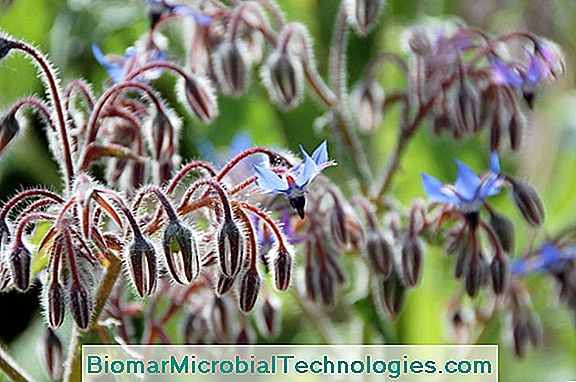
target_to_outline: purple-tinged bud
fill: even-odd
[[[267,296],[264,300],[260,308],[256,317],[259,331],[263,336],[270,338],[277,336],[279,330],[280,324],[279,322],[281,318],[278,305],[278,301],[272,296]]]
[[[475,254],[477,255],[472,255],[469,261],[465,276],[465,287],[467,294],[471,297],[475,297],[480,289],[484,277],[483,273],[485,269],[484,265],[484,261],[480,258],[479,254]]]
[[[2,153],[18,134],[20,130],[20,126],[16,116],[16,112],[9,112],[3,116],[0,120],[0,153]]]
[[[162,111],[158,111],[155,116],[153,120],[151,125],[152,143],[152,150],[154,154],[156,161],[160,159],[164,150],[164,141],[167,135],[174,132],[174,128],[171,122],[169,117]]]
[[[380,311],[388,320],[395,320],[402,309],[405,301],[406,288],[401,283],[395,272],[386,279],[377,276],[376,283],[375,298]]]
[[[210,317],[210,322],[213,328],[214,334],[218,339],[224,340],[230,337],[231,330],[230,311],[230,307],[226,300],[220,297],[216,297],[213,302]]]
[[[218,295],[223,295],[230,291],[230,290],[233,286],[235,281],[236,281],[236,277],[229,277],[224,275],[220,275],[218,281],[216,289],[216,291]]]
[[[384,0],[348,0],[346,4],[347,10],[348,21],[360,35],[367,35],[377,23],[379,17],[384,5]]]
[[[5,266],[1,259],[0,260],[0,292],[6,291],[11,285],[11,280],[10,273],[9,269]]]
[[[358,121],[358,126],[363,132],[368,133],[374,132],[381,124],[383,119],[383,106],[385,98],[385,94],[384,90],[377,81],[363,81],[357,85],[351,94],[351,104]]]
[[[540,226],[544,220],[544,208],[540,199],[535,189],[526,183],[515,180],[511,180],[514,200],[516,204],[526,221],[533,226]]]
[[[239,288],[239,305],[240,309],[244,312],[248,312],[253,309],[257,299],[259,293],[261,280],[257,270],[255,267],[251,267],[242,275],[241,282]]]
[[[0,38],[0,59],[4,58],[11,50],[13,47],[13,43],[10,41],[4,38]]]
[[[304,93],[304,74],[302,65],[298,58],[293,54],[274,51],[269,57],[261,69],[261,75],[263,83],[267,90],[270,98],[277,105],[286,110],[290,110],[296,107],[301,103]]]
[[[423,252],[422,245],[419,239],[413,235],[407,234],[404,240],[401,250],[401,264],[400,269],[402,270],[401,275],[401,280],[406,287],[414,287],[419,281],[421,277]]]
[[[254,342],[254,334],[252,330],[247,326],[243,326],[240,330],[236,338],[235,343],[235,344],[240,345],[248,345]]]
[[[210,123],[218,116],[218,108],[214,91],[207,81],[199,77],[189,77],[184,83],[184,92],[185,98],[194,116],[203,123]]]
[[[180,221],[171,221],[167,226],[164,232],[163,240],[162,244],[166,262],[169,270],[175,281],[183,285],[188,284],[197,278],[200,272],[200,261],[195,237],[191,229],[185,226]]]
[[[61,340],[54,331],[48,328],[42,338],[41,345],[39,349],[43,365],[51,380],[56,381],[61,381],[63,376],[65,360],[64,348]]]
[[[474,87],[465,77],[457,84],[458,88],[456,94],[456,103],[453,110],[454,116],[453,114],[454,121],[461,130],[466,133],[476,132],[480,127],[480,120],[481,100],[477,90]]]
[[[327,306],[332,306],[335,302],[334,279],[332,275],[327,269],[323,271],[319,272],[319,280],[320,296],[323,304]]]
[[[500,295],[504,294],[506,291],[509,283],[510,277],[510,269],[508,257],[503,254],[493,258],[490,265],[490,272],[492,280],[492,286],[495,294]]]
[[[520,113],[516,113],[511,116],[508,127],[508,132],[510,143],[511,149],[515,151],[519,149],[521,144],[523,133],[526,127],[525,125],[526,123],[525,119]]]
[[[47,318],[48,323],[51,328],[57,328],[61,326],[63,322],[65,314],[65,303],[66,301],[63,289],[59,282],[49,282],[45,287],[45,306]]]
[[[151,295],[155,290],[157,282],[157,259],[156,252],[153,245],[146,239],[140,235],[136,235],[126,255],[126,259],[129,266],[132,281],[140,297]]]
[[[72,281],[69,293],[69,298],[72,316],[79,329],[87,329],[91,320],[92,308],[91,297],[85,287],[81,284]]]
[[[20,291],[25,292],[30,286],[31,262],[31,254],[27,248],[22,244],[21,244],[14,247],[10,254],[8,256],[8,261],[14,286]]]
[[[235,222],[231,219],[226,219],[221,228],[218,235],[218,245],[219,261],[221,270],[224,275],[229,277],[233,277],[237,275],[241,267],[243,256],[243,249],[242,236]]]
[[[347,225],[347,219],[345,211],[340,203],[336,203],[331,211],[330,218],[330,231],[333,237],[338,245],[346,247],[348,245],[350,236],[349,231]]]
[[[454,272],[455,279],[461,279],[467,273],[471,255],[470,254],[470,249],[467,243],[462,245],[459,249]]]
[[[317,302],[317,278],[315,270],[313,266],[307,265],[305,268],[304,277],[305,289],[306,295],[309,300],[313,302]]]
[[[380,230],[376,230],[367,233],[365,241],[365,247],[364,252],[373,271],[382,276],[384,279],[388,277],[392,274],[396,250],[390,236]]]
[[[280,246],[277,250],[274,261],[274,272],[275,286],[277,290],[282,291],[287,290],[290,285],[291,280],[292,268],[292,256],[289,250],[284,246]]]
[[[507,253],[512,253],[514,246],[514,226],[511,220],[504,216],[496,213],[491,211],[489,223],[497,237],[503,250]]]
[[[247,60],[244,53],[236,43],[223,43],[212,56],[214,67],[214,71],[218,84],[223,92],[228,95],[239,97],[245,94],[248,86],[250,69],[247,64]]]

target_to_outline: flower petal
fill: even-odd
[[[491,155],[490,165],[490,169],[492,173],[497,174],[499,174],[500,170],[500,165],[499,158],[497,152],[493,152]]]
[[[124,77],[124,69],[122,64],[110,61],[104,54],[100,48],[97,44],[92,44],[92,52],[97,62],[103,66],[114,83],[121,82]]]
[[[323,141],[315,150],[312,155],[312,158],[317,165],[324,163],[329,161],[328,157],[327,146],[327,142]]]
[[[286,193],[289,187],[286,181],[267,168],[262,167],[254,164],[253,168],[256,173],[257,177],[256,182],[258,186],[263,192],[275,194],[280,193]]]
[[[523,81],[519,73],[515,69],[511,67],[501,60],[497,58],[491,58],[491,74],[492,80],[495,84],[500,85],[508,85],[518,87],[522,85]]]
[[[301,189],[305,188],[319,173],[318,167],[315,161],[301,148],[304,159],[303,168],[297,176],[295,180],[297,186]]]
[[[476,196],[479,187],[481,182],[477,174],[469,167],[465,164],[459,161],[455,161],[457,168],[457,179],[455,185],[455,189],[459,196],[469,202],[473,200]]]
[[[450,195],[444,192],[444,184],[434,177],[424,173],[421,174],[423,185],[424,191],[428,197],[431,202],[455,204],[459,204],[459,199],[454,195]]]

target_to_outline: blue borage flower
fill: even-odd
[[[93,55],[97,61],[107,72],[111,80],[115,83],[122,82],[125,78],[129,71],[134,70],[138,60],[136,47],[131,47],[127,48],[123,56],[105,55],[97,44],[92,44],[92,51]],[[165,55],[160,49],[154,49],[154,50],[150,58],[145,63],[157,62],[167,60]],[[153,71],[147,72],[146,78],[150,79],[154,79],[160,76],[162,72],[161,68]]]
[[[498,155],[494,152],[491,157],[490,167],[490,171],[481,178],[469,167],[465,164],[459,161],[455,161],[457,168],[457,179],[454,185],[448,184],[444,184],[436,178],[424,173],[421,174],[423,182],[424,191],[431,202],[449,204],[455,206],[463,212],[477,212],[486,198],[500,193],[500,167]]]
[[[546,243],[542,245],[537,256],[527,259],[519,259],[512,263],[511,268],[511,273],[518,275],[524,275],[530,273],[549,271],[553,273],[560,270],[570,262],[576,260],[576,248],[569,248],[561,250],[554,245],[549,243]]]
[[[187,16],[193,17],[196,22],[201,25],[209,25],[213,19],[211,17],[200,12],[194,10],[185,5],[179,4],[170,4],[165,1],[167,0],[145,0],[149,5],[162,7],[162,9],[169,13],[178,15]]]
[[[300,217],[304,219],[305,213],[304,211],[306,187],[326,168],[337,164],[333,161],[329,160],[326,141],[324,141],[316,148],[311,157],[300,144],[301,153],[305,161],[289,169],[286,173],[279,175],[267,168],[255,164],[253,167],[257,177],[256,182],[262,192],[270,194],[283,194],[287,196],[291,205],[297,212]]]

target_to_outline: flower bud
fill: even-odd
[[[340,203],[336,203],[331,211],[330,218],[330,231],[337,244],[343,246],[347,246],[349,242],[349,233],[346,220],[346,215],[342,206]]]
[[[315,270],[312,265],[306,265],[304,275],[304,280],[306,296],[310,301],[315,302],[317,301],[317,279]]]
[[[510,275],[510,268],[508,258],[504,255],[500,255],[493,258],[490,265],[490,272],[492,280],[492,286],[495,294],[502,295],[507,289],[509,283]]]
[[[375,290],[376,301],[381,312],[387,319],[394,320],[400,312],[404,304],[406,288],[401,283],[396,274],[392,273],[388,278],[377,277],[376,284],[376,292]]]
[[[454,116],[453,114],[454,121],[463,132],[468,133],[474,132],[478,130],[480,126],[480,112],[481,100],[477,90],[471,85],[465,77],[457,84],[458,88],[456,94],[456,103],[453,110]]]
[[[242,277],[239,289],[239,305],[240,309],[244,312],[248,312],[253,309],[257,299],[259,293],[260,287],[260,277],[256,268],[254,267],[249,267]]]
[[[490,215],[489,223],[496,235],[500,243],[503,250],[507,253],[512,253],[514,246],[514,227],[512,221],[506,217],[502,215],[492,212]]]
[[[23,244],[21,244],[16,246],[8,256],[8,261],[10,266],[13,283],[17,289],[23,292],[27,290],[30,286],[31,262],[31,254]]]
[[[20,126],[16,116],[16,112],[9,112],[3,116],[0,120],[0,152],[1,154],[12,141],[20,131]]]
[[[0,38],[0,59],[4,58],[11,50],[13,46],[12,42],[4,38]]]
[[[57,328],[61,326],[63,322],[65,313],[65,298],[64,291],[60,283],[56,282],[49,282],[45,287],[45,302],[46,312],[48,323],[51,328]]]
[[[278,301],[271,296],[267,296],[264,300],[260,308],[256,317],[259,331],[263,336],[268,337],[273,337],[277,336],[280,326],[279,322],[281,318],[278,305]]]
[[[10,272],[9,270],[4,264],[0,258],[0,292],[6,291],[9,288],[11,284]]]
[[[233,286],[236,279],[235,277],[229,277],[224,275],[220,275],[218,281],[217,285],[216,292],[220,295],[226,294],[232,287]]]
[[[287,290],[289,286],[291,281],[292,265],[292,257],[290,252],[285,246],[280,246],[277,251],[274,262],[274,267],[275,285],[277,290],[282,291]]]
[[[169,117],[162,111],[158,111],[154,117],[151,127],[152,141],[152,150],[154,154],[156,161],[160,159],[164,149],[164,141],[167,135],[173,134],[174,128],[171,122]]]
[[[479,290],[482,285],[484,269],[484,263],[478,254],[471,256],[466,272],[465,277],[465,287],[467,294],[471,297],[475,297]]]
[[[383,118],[383,106],[385,98],[385,93],[383,89],[377,81],[363,81],[351,92],[351,104],[358,121],[358,127],[364,132],[369,133],[374,131],[381,125]]]
[[[304,74],[302,65],[298,58],[294,55],[289,53],[283,53],[276,51],[271,54],[261,69],[261,75],[263,83],[267,90],[270,98],[277,105],[286,110],[290,110],[296,107],[301,103],[304,93]]]
[[[163,249],[167,265],[170,272],[175,281],[184,285],[188,284],[197,278],[200,272],[200,261],[196,242],[193,231],[176,220],[169,223],[164,231],[163,242]]]
[[[151,243],[143,237],[137,234],[127,253],[127,260],[130,270],[132,281],[140,297],[150,295],[155,291],[157,280],[157,261],[155,249]]]
[[[218,297],[215,298],[211,308],[210,321],[215,335],[218,339],[223,340],[228,339],[231,332],[230,307],[226,300],[222,298]]]
[[[514,200],[520,211],[527,222],[533,226],[539,226],[543,223],[544,217],[544,209],[541,201],[535,189],[526,183],[514,180],[512,182]]]
[[[332,306],[335,302],[334,279],[331,273],[327,270],[322,270],[324,271],[319,272],[319,278],[320,296],[323,304],[328,306]]]
[[[246,345],[250,344],[254,342],[254,334],[252,330],[248,327],[247,326],[243,326],[240,330],[236,338],[235,343],[235,344],[240,345]]]
[[[402,269],[401,280],[406,287],[414,287],[419,281],[421,277],[423,250],[420,240],[415,236],[408,234],[405,238],[401,250],[401,271]]]
[[[510,142],[510,146],[512,150],[516,151],[520,147],[524,130],[525,130],[525,126],[526,122],[524,117],[518,113],[514,113],[510,119],[508,127],[508,133]]]
[[[62,380],[64,369],[65,359],[64,348],[61,340],[54,331],[48,328],[42,338],[40,350],[42,362],[51,380],[56,381]]]
[[[377,22],[384,5],[384,0],[347,0],[347,11],[348,21],[360,35],[365,35],[370,32]]]
[[[184,83],[184,92],[185,98],[192,111],[193,115],[203,123],[210,123],[218,116],[218,109],[214,92],[210,85],[203,79],[199,77],[189,77]]]
[[[391,237],[378,229],[367,233],[364,252],[368,259],[369,263],[373,270],[375,272],[385,278],[389,277],[393,270],[393,264],[395,256],[395,249]]]
[[[87,329],[90,322],[92,311],[91,297],[84,286],[76,282],[72,282],[70,287],[69,296],[72,316],[79,329]]]
[[[243,256],[243,247],[241,234],[235,222],[231,219],[226,219],[223,224],[218,235],[218,248],[220,268],[225,276],[232,277],[236,276],[241,267]]]
[[[240,50],[238,44],[234,43],[222,43],[213,56],[214,71],[218,84],[223,92],[228,95],[239,97],[245,94],[249,81],[249,69],[246,58],[244,56],[244,52]]]

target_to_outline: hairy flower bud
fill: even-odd
[[[377,22],[384,5],[384,0],[348,0],[346,5],[347,9],[348,22],[352,25],[359,34],[364,35],[370,32]]]
[[[351,104],[358,121],[358,127],[363,131],[367,133],[373,132],[381,125],[383,118],[383,106],[385,98],[385,91],[377,81],[363,81],[351,92]]]
[[[239,305],[240,309],[244,312],[248,312],[253,309],[257,299],[259,293],[260,287],[260,277],[256,268],[254,267],[249,267],[247,271],[243,274],[239,288]]]
[[[334,279],[333,275],[327,270],[319,272],[319,280],[320,296],[323,304],[328,306],[332,306],[335,302]]]
[[[4,58],[11,50],[13,46],[12,42],[4,38],[0,38],[0,59]]]
[[[541,201],[535,189],[526,183],[515,180],[512,180],[513,196],[515,202],[526,221],[533,226],[540,226],[544,220],[544,209]]]
[[[218,281],[216,289],[218,295],[222,295],[227,293],[232,287],[233,286],[236,279],[235,277],[229,277],[224,275],[220,275]]]
[[[312,302],[316,302],[317,298],[317,278],[315,268],[311,265],[306,265],[304,273],[304,285],[307,298]]]
[[[210,123],[217,117],[218,113],[216,98],[214,91],[207,81],[199,77],[188,77],[184,83],[184,95],[187,102],[190,107],[193,114],[197,119],[204,123]]]
[[[466,133],[476,132],[480,126],[480,118],[481,100],[478,92],[472,84],[464,77],[457,83],[456,102],[453,110],[453,118],[460,130]]]
[[[263,83],[267,90],[270,98],[276,104],[286,110],[290,110],[295,108],[301,103],[304,93],[304,73],[302,65],[298,57],[292,54],[275,51],[270,55],[265,64],[261,68],[261,75]]]
[[[169,117],[162,111],[158,111],[154,117],[151,127],[152,129],[151,133],[152,135],[152,150],[154,154],[156,161],[160,159],[165,148],[164,143],[166,136],[174,133],[174,128],[171,122]]]
[[[55,332],[49,328],[48,328],[42,338],[41,345],[39,349],[43,365],[51,380],[56,381],[62,380],[64,370],[65,358],[64,348],[61,340]]]
[[[364,252],[368,259],[369,263],[373,270],[384,278],[386,278],[390,276],[393,270],[393,264],[395,256],[395,248],[391,237],[385,233],[379,230],[375,230],[367,233],[365,241],[365,247]]]
[[[72,316],[79,329],[87,329],[91,320],[92,308],[91,297],[85,287],[81,284],[76,282],[72,282],[69,292],[69,296]]]
[[[227,340],[232,332],[232,324],[230,314],[231,306],[230,308],[229,300],[225,300],[224,298],[216,297],[213,302],[210,317],[210,323],[212,326],[215,335],[218,339],[223,340]]]
[[[157,257],[154,247],[150,242],[140,235],[137,234],[126,255],[126,260],[129,266],[132,280],[140,297],[150,295],[155,291],[157,280]]]
[[[483,274],[485,270],[484,266],[484,262],[477,253],[476,255],[471,256],[468,265],[465,275],[465,287],[467,294],[471,297],[475,297],[483,283]]]
[[[401,250],[401,265],[400,269],[402,270],[401,276],[401,281],[408,287],[414,287],[419,281],[421,277],[423,252],[422,245],[419,239],[412,235],[408,234],[405,238]]]
[[[510,146],[512,150],[516,151],[520,147],[524,130],[525,130],[526,126],[525,127],[526,122],[524,116],[518,113],[514,113],[510,119],[508,127],[508,133],[510,142]]]
[[[45,306],[47,318],[48,323],[51,328],[57,328],[61,326],[63,322],[65,314],[65,302],[66,302],[63,288],[62,287],[59,282],[49,282],[45,287]]]
[[[278,301],[272,296],[266,296],[260,308],[256,317],[257,321],[258,329],[261,334],[266,337],[275,337],[278,333],[280,325],[279,320],[280,322],[281,316],[279,310]]]
[[[11,285],[11,281],[10,272],[1,259],[0,260],[0,292],[6,291],[10,286]]]
[[[495,294],[502,295],[507,289],[509,283],[510,275],[510,268],[508,258],[504,255],[500,255],[493,258],[490,265],[490,272],[492,280],[492,286]]]
[[[169,270],[175,281],[181,284],[185,285],[191,282],[197,278],[200,272],[200,261],[196,242],[193,231],[178,221],[171,221],[164,230],[164,234],[162,244],[166,262]]]
[[[345,211],[340,203],[336,203],[331,211],[330,218],[330,231],[337,244],[343,246],[347,246],[350,240],[349,241],[350,234],[347,226],[346,215]]]
[[[237,275],[241,267],[243,256],[243,246],[241,233],[236,224],[232,219],[226,219],[221,228],[218,235],[218,248],[220,268],[221,268],[223,274],[229,277],[233,277]]]
[[[20,126],[16,116],[16,112],[9,112],[3,116],[0,120],[0,153],[2,153],[6,148],[13,140],[20,131]]]
[[[238,44],[226,42],[220,45],[216,52],[213,54],[214,71],[218,84],[225,94],[239,97],[245,94],[248,86],[250,69],[248,66],[244,52],[240,49]]]
[[[385,279],[381,277],[376,278],[376,288],[375,293],[376,299],[379,309],[386,318],[390,320],[394,320],[402,309],[405,299],[406,288],[401,283],[399,279],[395,273],[392,273],[389,277]]]
[[[10,254],[8,256],[8,261],[10,266],[13,283],[18,290],[22,291],[26,291],[30,286],[31,260],[31,254],[27,248],[22,244],[21,244],[14,247]]]
[[[274,261],[274,270],[275,286],[277,290],[282,291],[287,290],[289,286],[291,281],[292,267],[292,256],[289,250],[285,246],[280,246],[277,250]]]
[[[489,223],[496,235],[500,243],[503,250],[507,253],[512,253],[514,246],[514,227],[512,221],[506,217],[502,215],[492,212],[490,215]]]

